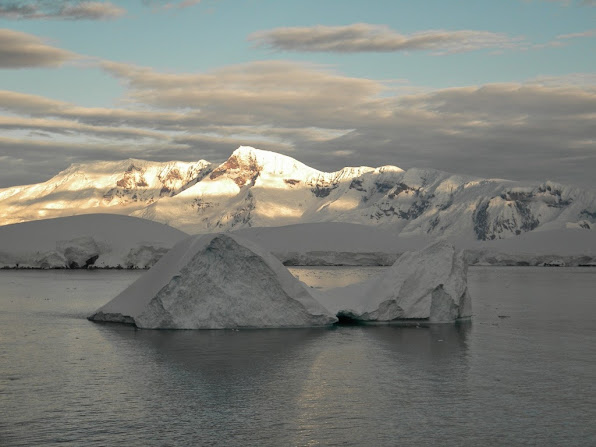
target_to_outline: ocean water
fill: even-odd
[[[141,272],[103,271],[0,271],[0,446],[64,445],[68,446],[305,445],[334,445],[573,446],[596,446],[596,269],[476,267],[468,271],[474,316],[468,324],[421,327],[379,326],[349,326],[324,329],[217,331],[147,331],[125,326],[91,323],[84,318],[132,282]],[[380,269],[338,268],[294,268],[293,273],[314,287],[324,288],[380,273]]]

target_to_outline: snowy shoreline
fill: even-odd
[[[338,252],[304,252],[276,253],[271,253],[287,267],[386,267],[390,266],[404,253]],[[465,257],[470,267],[480,266],[539,267],[596,267],[596,257],[586,256],[534,255],[514,255],[503,253],[479,253],[473,250],[464,250]],[[98,266],[94,265],[73,267],[66,265],[44,266],[18,263],[20,265],[8,264],[0,265],[0,270],[133,270],[149,270],[153,264],[140,266],[136,265],[106,265]],[[154,262],[160,259],[155,257]]]
[[[84,215],[22,223],[0,227],[0,269],[146,269],[151,267],[178,242],[189,237],[186,233],[165,225],[139,218],[106,214]],[[270,252],[286,266],[391,266],[403,253],[424,248],[436,240],[428,236],[410,235],[403,236],[381,229],[363,225],[333,222],[273,227],[255,227],[232,232],[249,240]],[[596,266],[596,231],[572,229],[557,229],[545,231],[532,231],[513,238],[490,241],[482,241],[465,239],[450,241],[456,247],[464,250],[468,265],[522,266]]]

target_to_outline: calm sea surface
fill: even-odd
[[[375,326],[336,327],[327,329],[218,331],[154,331],[90,322],[84,318],[131,283],[141,273],[110,271],[0,271],[0,446],[65,445],[69,446],[308,445],[348,445],[377,446],[408,445],[487,446],[531,445],[536,446],[596,446],[596,270],[588,268],[470,268],[469,279],[474,315],[470,324],[423,327]],[[380,272],[373,268],[295,268],[292,272],[314,287],[328,287]]]

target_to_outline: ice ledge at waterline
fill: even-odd
[[[275,257],[258,246],[234,235],[217,234],[192,237],[178,244],[149,271],[119,295],[91,316],[89,320],[132,323],[141,328],[182,329],[250,328],[323,326],[332,324],[337,321],[336,315],[359,321],[374,321],[383,322],[412,319],[421,319],[436,323],[451,322],[470,315],[470,298],[467,291],[466,266],[462,252],[445,243],[437,243],[417,252],[406,253],[379,279],[344,288],[332,290],[327,294],[308,288],[294,277]]]

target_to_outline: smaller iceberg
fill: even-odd
[[[471,301],[467,287],[467,266],[462,250],[457,250],[451,245],[445,242],[438,242],[418,251],[404,253],[381,277],[344,287],[316,293],[319,302],[341,319],[368,322],[384,322],[415,319],[422,319],[432,323],[443,323],[454,322],[458,319],[471,316]]]
[[[278,259],[268,252],[248,241],[234,235],[224,234],[211,234],[200,236],[193,236],[178,243],[147,272],[121,293],[88,318],[93,321],[107,321],[133,324],[140,328],[157,329],[201,329],[299,327],[326,326],[336,322],[337,318],[312,297],[306,286],[296,279]]]

